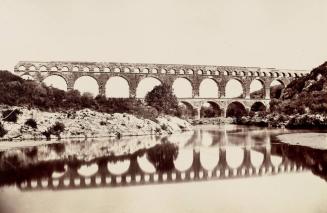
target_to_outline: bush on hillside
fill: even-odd
[[[60,122],[56,122],[54,125],[49,128],[48,129],[48,130],[42,133],[42,134],[46,136],[47,139],[50,139],[52,134],[53,135],[54,135],[58,137],[59,140],[60,138],[60,134],[65,130],[65,126],[64,124]]]
[[[25,123],[25,125],[32,127],[33,129],[37,129],[37,123],[34,119],[30,118],[31,119],[27,119]]]

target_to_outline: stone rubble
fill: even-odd
[[[16,139],[20,140],[33,139],[38,139],[42,140],[47,138],[41,133],[47,130],[57,122],[62,122],[65,126],[65,131],[60,134],[61,138],[82,138],[105,137],[118,137],[130,135],[136,136],[143,135],[162,135],[182,132],[183,131],[187,131],[192,129],[191,124],[186,121],[176,117],[168,116],[161,116],[157,118],[157,122],[147,119],[142,119],[130,114],[124,113],[118,113],[110,114],[98,112],[89,109],[85,109],[74,112],[46,112],[35,109],[28,109],[24,107],[11,107],[8,109],[18,109],[23,113],[18,116],[18,122],[16,123],[1,121],[8,132],[1,140],[9,140]],[[33,118],[37,122],[38,128],[34,129],[24,124],[28,118]],[[0,109],[2,111],[9,108],[1,106]],[[56,136],[51,135],[52,139],[56,139]]]

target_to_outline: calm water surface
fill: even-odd
[[[164,137],[133,137],[116,140],[110,139],[103,139],[84,141],[70,141],[63,144],[56,144],[5,150],[0,152],[0,212],[80,212],[237,212],[327,212],[327,151],[298,146],[282,144],[276,139],[276,135],[290,133],[295,131],[235,126],[202,126],[193,131]]]

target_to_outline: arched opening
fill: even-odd
[[[52,87],[66,91],[67,91],[67,84],[66,80],[62,77],[57,75],[53,75],[46,77],[43,81],[44,84],[48,86]]]
[[[105,92],[106,96],[106,97],[115,98],[128,98],[129,96],[129,85],[127,80],[121,77],[117,76],[113,77],[111,77],[107,82],[105,86],[106,90]]]
[[[281,95],[283,90],[285,87],[284,83],[279,80],[274,80],[270,85],[270,98],[273,99],[271,98],[276,98],[276,99],[280,98]]]
[[[266,106],[261,102],[256,102],[251,106],[251,110],[249,111],[254,112],[265,112],[266,110]]]
[[[174,82],[172,86],[174,94],[179,98],[191,98],[192,96],[192,90],[193,90],[191,82],[188,79],[184,78],[177,78]]]
[[[239,102],[233,102],[229,104],[227,108],[226,115],[228,117],[238,117],[236,118],[240,117],[248,115],[247,114],[247,112],[243,104]]]
[[[202,105],[200,111],[200,117],[203,118],[207,118],[220,117],[222,113],[222,112],[218,104],[214,102],[207,102]]]
[[[34,79],[31,75],[25,74],[21,76],[22,79],[27,80],[34,80]]]
[[[190,103],[183,101],[181,102],[179,102],[179,106],[181,114],[181,117],[184,118],[193,118],[196,114],[197,112],[196,111]]]
[[[263,83],[259,80],[255,79],[257,80],[253,80],[250,85],[250,98],[253,99],[263,99],[264,97],[265,92]]]
[[[207,78],[209,79],[205,79],[200,83],[199,90],[199,96],[202,98],[218,98],[218,86],[216,82],[212,79]]]
[[[243,98],[244,96],[244,92],[242,83],[238,80],[234,79],[232,79],[228,81],[225,88],[225,94],[226,98]]]
[[[92,94],[93,96],[97,96],[99,93],[99,87],[97,81],[93,78],[89,76],[82,76],[75,81],[74,85],[74,89],[79,90],[81,94],[88,93]]]
[[[136,97],[139,98],[144,98],[148,92],[152,91],[154,87],[160,85],[161,83],[161,81],[155,78],[151,77],[147,77],[147,78],[142,79],[138,84],[136,91]]]

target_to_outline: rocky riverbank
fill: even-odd
[[[17,122],[2,121],[3,127],[7,132],[0,140],[17,140],[38,139],[43,140],[47,138],[44,133],[48,131],[57,123],[63,124],[64,128],[62,132],[60,132],[60,138],[79,138],[102,137],[118,137],[131,135],[135,136],[142,135],[162,135],[182,132],[183,131],[191,130],[191,124],[184,120],[170,116],[162,116],[154,120],[138,118],[136,116],[124,113],[122,114],[118,113],[110,114],[93,111],[89,109],[85,109],[74,112],[46,112],[35,109],[29,109],[21,107],[13,107],[20,111]],[[29,119],[36,120],[37,128],[33,128],[25,123]],[[59,136],[57,135],[50,135],[50,138],[55,139]],[[8,107],[1,107],[1,111],[8,110]]]
[[[235,120],[234,122],[235,124],[248,125],[252,125],[266,127],[286,128],[293,129],[326,129],[327,127],[327,115],[319,114],[306,114],[298,115],[300,114],[292,115],[285,115],[276,113],[272,113],[265,116],[264,117],[255,115],[256,116],[245,116]]]

